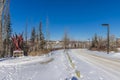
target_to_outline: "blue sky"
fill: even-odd
[[[28,28],[29,26],[28,32],[30,37],[30,32],[33,26],[34,27],[38,27],[40,21],[44,22],[43,23],[43,30],[45,35],[46,25],[46,18],[48,15],[48,20],[49,26],[50,36],[52,40],[61,40],[63,36],[64,30],[66,30],[67,29],[71,38],[77,40],[86,40],[89,38],[90,38],[96,33],[101,36],[106,36],[106,28],[101,26],[102,23],[110,23],[111,35],[113,34],[117,36],[115,37],[120,37],[120,1],[118,0],[11,0],[10,7],[11,20],[13,31],[13,33],[23,33],[21,32],[25,31],[26,21],[28,24]]]

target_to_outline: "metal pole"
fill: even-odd
[[[107,28],[108,30],[107,39],[108,39],[107,43],[108,41],[107,46],[107,54],[109,54],[109,45],[110,47],[109,43],[110,39],[109,41],[109,32],[110,34],[109,24]]]
[[[110,32],[110,28],[109,24],[102,24],[102,26],[106,26],[107,28],[107,54],[109,54],[110,43],[109,36]]]

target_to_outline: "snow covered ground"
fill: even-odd
[[[71,50],[71,55],[75,61],[74,61],[78,67],[78,71],[79,70],[81,71],[81,75],[83,76],[82,80],[120,80],[119,75],[120,77],[120,57],[119,55],[120,53],[114,53],[106,54],[105,52],[91,51],[83,49],[82,50],[78,49],[76,50]],[[119,56],[116,56],[117,55]]]
[[[31,56],[18,58],[0,59],[0,80],[70,80],[68,79],[74,76],[76,76],[77,77],[75,73],[76,71],[80,72],[80,76],[79,80],[119,80],[120,72],[120,57],[118,57],[120,54],[118,53],[113,53],[109,54],[109,55],[103,52],[91,51],[84,49],[75,49],[71,50],[68,50],[68,54],[70,57],[72,61],[72,62],[75,66],[75,68],[72,67],[70,63],[69,59],[64,51],[65,50],[60,50],[52,52],[52,54],[40,56],[32,57]]]
[[[101,56],[107,58],[109,58],[112,59],[110,58],[115,59],[120,59],[120,52],[115,52],[111,51],[108,55],[107,52],[99,51],[92,51],[85,49],[81,49],[88,52],[85,52],[93,55]]]
[[[68,62],[63,50],[58,51],[52,52],[52,53],[51,57],[50,55],[39,56],[33,57],[28,56],[30,57],[13,58],[7,59],[1,59],[0,62],[0,80],[65,80],[67,78],[71,77],[70,74],[71,76],[73,71],[69,66],[69,62]]]

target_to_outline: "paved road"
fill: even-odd
[[[111,76],[107,78],[109,79],[110,77],[110,80],[120,80],[120,61],[116,59],[113,59],[107,58],[93,54],[90,54],[90,51],[84,50],[72,50],[72,53],[74,53],[76,57],[85,62],[85,63],[89,63],[89,64],[94,66],[100,69],[100,70],[105,72],[106,73],[105,76],[107,73],[107,76]],[[104,78],[103,80],[105,80]]]

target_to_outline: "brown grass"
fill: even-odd
[[[31,56],[39,56],[45,54],[47,54],[51,51],[47,50],[39,50],[37,51],[32,51],[28,54]]]

